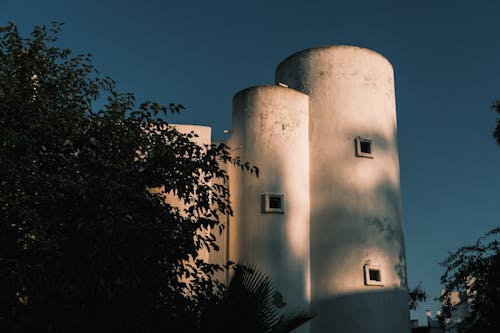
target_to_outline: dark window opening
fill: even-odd
[[[360,149],[362,153],[371,154],[371,142],[369,141],[361,141],[360,144]]]
[[[369,279],[372,281],[381,281],[381,277],[380,272],[379,270],[369,269]]]
[[[276,209],[281,209],[281,198],[279,197],[274,197],[270,196],[269,199],[269,208]]]

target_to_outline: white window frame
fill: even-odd
[[[360,157],[373,158],[373,140],[365,138],[359,137],[358,135],[355,140],[356,152],[356,156]],[[370,145],[370,153],[364,152],[362,151],[361,147],[361,143],[369,143]]]
[[[381,269],[379,265],[371,265],[367,264],[365,265],[364,266],[364,275],[365,285],[370,286],[382,286],[384,285],[383,280]],[[370,279],[370,270],[377,270],[380,278],[380,281]]]
[[[271,213],[284,214],[285,212],[285,204],[284,193],[269,193],[265,192],[267,193],[262,194],[262,212],[265,213]],[[273,198],[279,198],[280,202],[280,208],[271,208],[270,205],[270,199]]]

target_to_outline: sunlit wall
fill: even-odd
[[[257,264],[260,269],[272,276],[277,288],[285,295],[287,304],[309,309],[309,224],[309,187],[308,96],[295,90],[279,86],[259,86],[246,89],[236,94],[233,100],[233,134],[229,144],[240,158],[258,166],[260,171],[258,177],[237,168],[230,168],[230,190],[234,213],[229,223],[230,242],[229,257],[235,261]],[[279,195],[282,212],[265,212],[266,195]],[[301,328],[303,332],[308,332],[307,325]]]
[[[301,51],[284,60],[277,68],[276,81],[309,95],[310,199],[311,302],[312,310],[318,317],[312,321],[311,332],[410,332],[406,287],[406,272],[399,181],[399,165],[396,138],[396,119],[393,69],[389,62],[382,56],[370,50],[348,46],[334,46]],[[379,266],[382,285],[367,285],[364,270],[365,265]],[[356,138],[368,139],[372,145],[369,156],[356,156]]]

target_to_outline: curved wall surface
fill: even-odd
[[[410,332],[409,321],[404,244],[400,192],[398,151],[396,141],[396,118],[393,69],[389,62],[376,52],[356,47],[344,46],[334,46],[301,51],[284,60],[276,69],[276,81],[309,95],[310,213],[310,256],[311,310],[318,315],[311,323],[311,332]],[[368,283],[364,266],[378,269],[380,276],[373,276],[377,283]],[[357,137],[364,142],[370,142],[369,153],[357,157],[360,148]]]
[[[231,198],[234,214],[229,223],[229,258],[238,262],[255,263],[263,271],[271,276],[278,290],[284,294],[287,303],[309,309],[309,193],[308,96],[297,91],[279,86],[259,86],[246,89],[236,94],[233,100],[233,135],[228,143],[235,155],[240,157],[242,161],[249,161],[260,169],[258,177],[234,167],[229,168]],[[281,198],[281,209],[273,208],[266,212],[266,196]]]

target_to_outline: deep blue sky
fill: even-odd
[[[184,104],[189,110],[169,121],[212,126],[214,139],[224,139],[223,129],[231,128],[231,98],[236,92],[249,86],[273,82],[275,66],[294,51],[321,45],[340,44],[358,45],[376,50],[388,58],[395,69],[400,159],[409,284],[413,286],[421,281],[431,298],[412,316],[422,319],[425,308],[436,310],[440,306],[431,299],[440,295],[439,277],[444,270],[437,264],[460,245],[472,241],[499,224],[500,188],[500,149],[490,136],[495,123],[495,115],[489,108],[492,101],[500,96],[500,1],[492,0],[349,1],[225,1],[95,0],[79,1],[57,0],[0,0],[0,25],[12,20],[27,34],[33,25],[48,24],[53,20],[65,22],[59,45],[81,52],[90,52],[97,67],[118,82],[120,91],[136,92],[137,100],[152,99],[165,103],[173,101]]]

